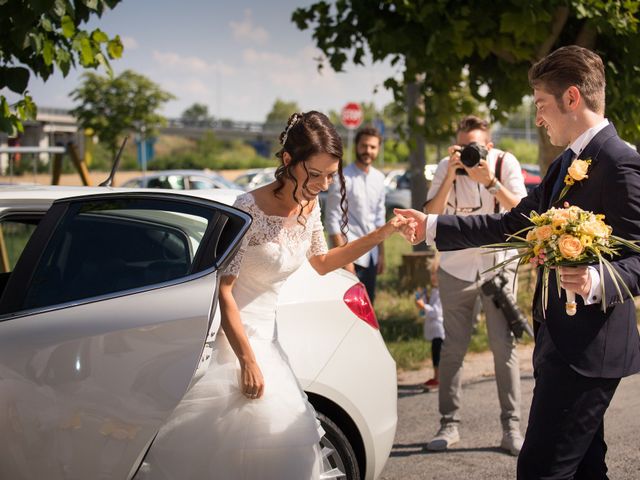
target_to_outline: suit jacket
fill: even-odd
[[[560,169],[560,158],[554,160],[540,185],[507,214],[460,217],[446,215],[437,217],[436,245],[439,250],[445,251],[504,242],[507,236],[531,225],[527,218],[532,210],[541,213],[552,206],[561,207],[565,201],[584,209],[605,215],[605,222],[611,226],[615,235],[630,240],[640,240],[640,155],[624,143],[618,136],[612,124],[597,133],[578,158],[592,159],[587,179],[575,183],[561,200],[549,198]],[[549,275],[549,295],[546,314],[543,318],[540,270],[533,302],[533,321],[546,322],[547,331],[556,348],[573,369],[587,377],[620,378],[640,371],[640,344],[633,298],[619,297],[606,268],[604,276],[606,312],[602,311],[601,302],[585,306],[581,297],[577,294],[578,312],[573,318],[565,314],[566,297],[558,298],[555,275]],[[612,257],[611,262],[634,296],[640,294],[640,255],[627,251],[620,256]]]

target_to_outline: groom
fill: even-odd
[[[574,317],[565,314],[565,298],[558,298],[555,275],[550,275],[548,304],[544,316],[541,294],[541,275],[539,275],[533,302],[533,313],[536,341],[533,360],[535,385],[525,441],[518,459],[518,479],[606,479],[604,416],[621,378],[640,371],[640,344],[633,299],[625,295],[620,297],[607,271],[602,278],[595,267],[560,268],[561,288],[577,293],[578,311]],[[425,215],[414,210],[397,210],[398,214],[413,218],[417,223],[415,240],[435,244],[439,250],[453,250],[506,241],[506,236],[531,225],[527,218],[532,210],[541,213],[552,207],[562,207],[565,202],[603,215],[615,235],[630,240],[640,240],[640,156],[619,138],[614,127],[604,116],[605,80],[603,63],[598,55],[582,47],[571,46],[558,49],[534,65],[528,73],[537,110],[536,125],[545,128],[552,144],[569,148],[553,162],[539,187],[504,216],[490,215],[460,217]],[[640,255],[625,252],[611,262],[634,296],[640,294]],[[576,159],[591,160],[586,177],[576,182],[566,191],[564,181],[569,166]],[[600,304],[603,283],[605,287],[605,313]],[[567,193],[560,199],[563,189]]]

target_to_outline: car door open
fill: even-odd
[[[130,478],[163,422],[185,394],[197,367],[216,306],[218,272],[233,256],[252,219],[249,215],[220,203],[181,195],[151,193],[114,193],[56,201],[37,226],[8,279],[0,301],[0,377],[0,434],[5,441],[0,453],[0,478]]]

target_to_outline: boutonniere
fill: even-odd
[[[571,187],[576,183],[588,178],[588,169],[592,162],[590,158],[586,159],[574,159],[568,169],[567,174],[564,179],[564,186],[560,193],[558,200],[563,198]]]

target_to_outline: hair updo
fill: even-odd
[[[340,205],[342,216],[340,228],[341,232],[346,235],[347,227],[347,210],[346,191],[342,165],[343,147],[341,138],[327,116],[317,111],[311,111],[304,113],[293,113],[289,118],[286,127],[279,137],[282,148],[275,154],[282,162],[276,170],[275,177],[278,184],[274,192],[277,197],[285,184],[285,179],[288,179],[294,183],[293,198],[300,207],[300,213],[298,219],[300,223],[303,206],[296,198],[296,194],[299,187],[295,177],[292,173],[297,164],[302,164],[307,175],[307,179],[301,187],[305,187],[309,179],[306,163],[308,159],[315,155],[322,154],[329,154],[338,160],[338,175],[340,182],[340,192],[341,196]],[[291,160],[288,165],[284,165],[283,156],[284,152],[289,153]]]

